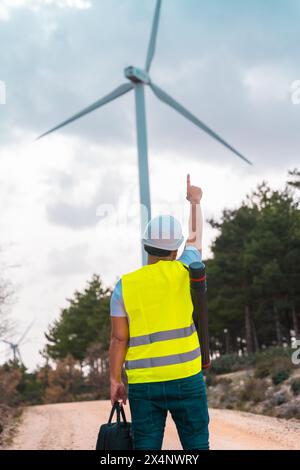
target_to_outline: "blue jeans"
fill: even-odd
[[[135,450],[161,450],[167,413],[169,411],[176,425],[179,436],[183,449],[188,450],[209,450],[209,434],[208,429],[209,419],[205,385],[202,372],[187,378],[168,381],[164,382],[129,384],[128,389],[128,395],[131,413],[134,444]]]

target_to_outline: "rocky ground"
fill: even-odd
[[[254,370],[247,370],[210,377],[207,383],[207,387],[210,407],[244,411],[289,419],[300,419],[300,393],[295,394],[293,385],[300,380],[300,369],[294,371],[287,379],[278,384],[274,384],[270,376],[260,378],[255,376]]]

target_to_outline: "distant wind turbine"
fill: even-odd
[[[33,320],[30,324],[17,342],[14,342],[6,340],[2,340],[3,343],[7,344],[10,348],[12,352],[13,356],[13,362],[15,363],[20,362],[20,364],[23,364],[23,362],[20,351],[20,347],[22,343],[23,343],[25,338],[28,334],[33,325],[35,320]]]
[[[253,164],[239,152],[205,124],[163,90],[153,83],[149,75],[151,65],[155,51],[161,6],[162,0],[157,0],[152,28],[146,61],[144,69],[131,66],[124,69],[125,76],[130,82],[123,84],[107,95],[38,137],[39,139],[61,128],[82,117],[127,93],[133,89],[135,93],[136,125],[137,129],[138,164],[139,166],[139,182],[141,209],[141,230],[143,234],[146,223],[151,219],[151,211],[148,160],[148,152],[146,122],[144,91],[144,86],[148,85],[156,96],[160,100],[174,109],[228,149],[250,165]],[[143,264],[146,264],[146,254],[142,246],[142,254]]]

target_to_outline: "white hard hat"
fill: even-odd
[[[143,244],[152,247],[156,248],[170,251],[174,251],[178,249],[182,243],[184,239],[182,232],[182,228],[180,222],[171,215],[161,215],[154,218],[147,224],[142,240]]]

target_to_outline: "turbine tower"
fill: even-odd
[[[150,185],[149,186],[148,152],[146,120],[144,90],[144,86],[149,86],[158,99],[165,103],[212,137],[244,161],[251,165],[250,161],[194,115],[154,83],[151,79],[149,74],[155,51],[161,6],[162,0],[157,0],[145,66],[142,68],[131,66],[125,68],[124,73],[129,82],[123,84],[107,95],[38,137],[39,139],[65,126],[112,101],[133,90],[135,94],[135,102],[138,156],[139,180],[139,184],[141,211],[141,231],[142,234],[147,223],[151,218]],[[146,254],[142,246],[142,256],[143,264],[146,264]]]
[[[10,348],[12,352],[13,356],[13,362],[16,363],[20,362],[20,364],[23,364],[23,362],[20,351],[20,346],[24,341],[25,338],[29,332],[33,325],[35,320],[33,320],[30,324],[17,342],[14,342],[6,340],[2,340],[3,343],[7,344]]]

